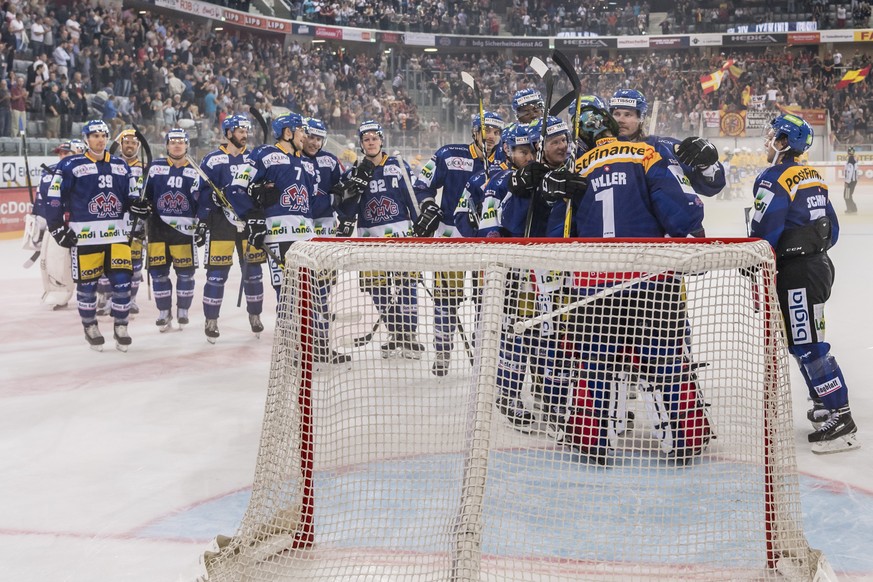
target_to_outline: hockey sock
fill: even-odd
[[[177,308],[186,310],[190,308],[193,300],[195,283],[194,276],[194,269],[184,269],[177,271],[177,288],[176,292],[177,302]]]
[[[451,300],[437,299],[435,307],[434,334],[435,332],[434,345],[437,352],[452,352],[454,335],[457,324],[457,300]]]
[[[91,281],[77,283],[77,291],[78,311],[83,323],[87,324],[96,321],[96,310],[98,282],[95,280]]]
[[[400,331],[404,333],[414,334],[417,330],[418,320],[418,308],[417,287],[415,279],[402,277],[404,278],[398,278],[397,299],[395,306],[401,327]]]
[[[169,311],[172,307],[172,300],[173,288],[169,276],[169,265],[164,268],[156,269],[152,270],[152,283],[155,300],[156,305],[159,311]]]
[[[143,265],[143,261],[141,259],[133,262],[133,275],[131,281],[131,300],[135,300],[138,292],[139,287],[143,280],[142,269]]]
[[[131,273],[126,271],[115,271],[108,274],[113,290],[112,297],[111,314],[117,323],[127,323],[131,298]]]
[[[498,357],[497,384],[501,394],[513,398],[518,398],[523,384],[528,356],[527,348],[524,344],[522,336],[505,332],[502,338]]]
[[[203,307],[205,319],[218,319],[223,299],[224,291],[229,272],[230,267],[211,267],[207,269],[207,278],[203,292]]]
[[[830,344],[826,342],[789,346],[790,353],[794,356],[801,368],[802,374],[807,382],[810,395],[814,398],[819,399],[827,410],[837,409],[848,405],[848,390],[841,369],[836,360],[830,353]]]
[[[257,315],[261,313],[263,309],[264,290],[262,265],[259,263],[247,263],[244,284],[244,289],[248,313]]]

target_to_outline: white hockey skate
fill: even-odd
[[[116,349],[122,352],[127,352],[132,340],[128,333],[128,325],[125,323],[118,323],[114,325],[114,338],[116,342]]]
[[[95,322],[85,326],[84,329],[86,340],[89,344],[92,350],[102,352],[105,340],[98,328],[98,324]]]

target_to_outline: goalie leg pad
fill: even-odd
[[[605,373],[602,364],[593,363],[589,360],[582,360],[589,362],[582,366],[582,376],[572,398],[571,412],[567,421],[567,435],[566,440],[581,453],[601,465],[606,465],[608,454],[608,445],[607,414],[605,408],[606,385],[603,379]]]
[[[714,436],[706,405],[703,400],[698,385],[696,376],[691,370],[687,362],[683,367],[681,383],[670,386],[665,390],[652,384],[645,384],[642,394],[648,416],[653,428],[653,433],[664,453],[671,454],[678,459],[687,459],[701,454]]]

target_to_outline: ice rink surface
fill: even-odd
[[[134,345],[126,355],[113,349],[111,321],[100,319],[107,346],[102,354],[88,349],[75,308],[54,312],[40,303],[39,267],[21,268],[29,254],[15,241],[0,241],[0,499],[0,579],[13,581],[138,582],[189,580],[197,573],[198,556],[217,533],[232,535],[246,506],[253,475],[269,371],[275,298],[268,288],[265,294],[265,332],[257,340],[249,330],[245,310],[235,306],[239,272],[232,271],[220,320],[221,337],[215,346],[205,341],[200,300],[205,271],[200,270],[190,326],[160,334],[154,324],[156,309],[142,288],[137,301],[143,310],[129,326]],[[824,551],[841,580],[873,580],[873,401],[873,310],[870,300],[873,283],[873,192],[857,190],[858,215],[845,216],[841,185],[830,190],[841,220],[842,238],[831,254],[836,266],[837,281],[826,311],[829,341],[849,384],[853,415],[859,427],[860,451],[817,457],[808,450],[805,389],[796,365],[791,365],[797,444],[803,500],[804,528],[811,545]],[[707,236],[744,236],[743,209],[746,201],[706,200]]]

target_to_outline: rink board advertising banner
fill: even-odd
[[[14,238],[21,235],[24,230],[24,225],[25,217],[32,209],[27,188],[2,188],[0,191],[0,239],[5,239]]]

